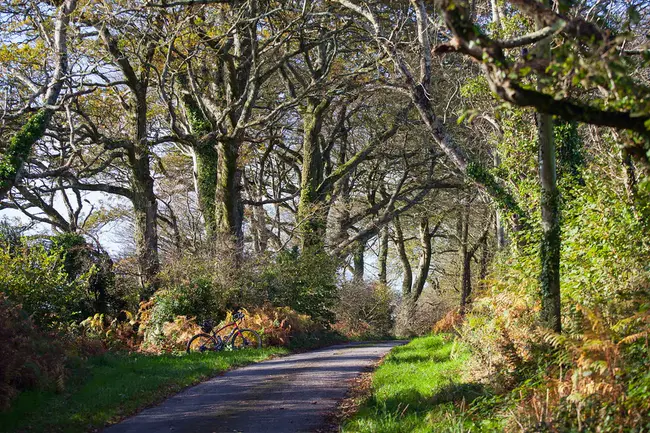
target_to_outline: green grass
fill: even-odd
[[[0,432],[83,432],[100,427],[132,414],[145,407],[154,404],[188,386],[199,382],[231,368],[263,360],[273,355],[288,353],[286,348],[265,348],[260,350],[183,355],[107,354],[94,358],[74,368],[64,393],[37,391],[24,392],[16,398],[8,412],[0,413]]]
[[[343,425],[343,432],[371,432],[376,433],[445,432],[464,431],[465,420],[455,404],[464,400],[470,401],[484,394],[481,385],[464,383],[461,378],[461,372],[471,356],[466,348],[448,336],[434,335],[414,339],[409,344],[393,349],[376,371],[372,383],[372,394],[355,416]]]

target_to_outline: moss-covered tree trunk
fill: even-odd
[[[320,136],[324,114],[330,103],[329,99],[319,100],[315,98],[308,98],[307,104],[303,111],[303,153],[300,203],[298,207],[298,217],[299,231],[303,250],[314,247],[323,248],[324,244],[326,225],[327,210],[323,208],[323,198],[318,189],[324,179],[324,164],[320,141]]]
[[[225,245],[229,249],[234,248],[233,252],[237,260],[242,257],[243,249],[243,204],[241,196],[241,188],[242,174],[238,164],[241,142],[238,138],[221,139],[217,145],[218,153],[218,166],[216,192],[217,241],[221,246]]]
[[[68,0],[58,3],[59,7],[56,17],[53,36],[54,62],[55,68],[51,75],[44,97],[44,107],[28,118],[24,126],[11,137],[7,146],[0,157],[0,198],[4,197],[20,177],[20,173],[36,142],[42,138],[54,113],[52,106],[56,105],[58,99],[64,84],[63,77],[67,74],[68,68],[67,31],[71,15],[77,7],[77,0]]]
[[[553,135],[553,121],[550,115],[537,113],[538,131],[539,157],[539,170],[541,193],[541,199],[542,239],[540,249],[541,271],[540,278],[542,306],[540,316],[542,323],[547,327],[557,332],[561,331],[560,257],[561,241],[560,213],[559,204],[560,198],[556,178],[556,158],[555,141]]]
[[[538,131],[539,169],[541,196],[540,200],[542,231],[542,238],[540,248],[541,271],[540,275],[541,305],[540,319],[543,325],[557,332],[561,332],[561,307],[560,274],[561,231],[560,222],[560,196],[557,181],[556,144],[555,146],[553,119],[550,114],[537,113],[536,118]],[[550,57],[550,46],[548,41],[543,41],[536,47],[539,53],[539,57]],[[537,29],[543,28],[543,24],[538,22],[536,25]],[[548,0],[543,1],[548,6]],[[537,86],[541,88],[541,82]]]
[[[0,158],[0,198],[4,197],[9,191],[18,179],[23,165],[27,160],[35,143],[43,136],[53,114],[51,110],[47,109],[42,109],[30,117],[22,128],[12,136],[6,148]]]
[[[471,263],[472,255],[469,254],[469,237],[470,215],[470,204],[467,202],[463,212],[459,214],[459,224],[458,222],[460,245],[461,273],[461,293],[460,310],[463,315],[465,313],[472,289],[471,284]]]
[[[216,196],[218,169],[218,153],[215,140],[204,140],[204,136],[210,133],[213,129],[211,124],[202,111],[198,103],[191,94],[189,82],[186,75],[180,74],[177,81],[182,89],[182,99],[184,111],[190,127],[194,140],[191,144],[192,149],[195,190],[200,210],[203,217],[206,236],[206,244],[213,248],[216,241],[217,226],[216,207]]]
[[[204,222],[206,237],[206,244],[213,248],[216,239],[217,227],[216,202],[218,171],[219,170],[218,163],[219,159],[217,150],[212,142],[201,143],[193,148],[194,163],[195,189],[199,206]]]

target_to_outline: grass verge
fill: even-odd
[[[480,385],[463,383],[461,376],[462,369],[469,359],[470,353],[463,345],[455,341],[452,337],[443,335],[433,335],[414,339],[407,345],[394,348],[375,372],[372,383],[372,393],[356,414],[342,426],[342,432],[370,432],[377,433],[444,432],[463,431],[464,418],[459,416],[458,403],[467,402],[485,394]]]
[[[158,402],[188,386],[192,385],[232,368],[263,360],[275,355],[289,353],[285,348],[266,348],[258,350],[181,355],[113,354],[109,353],[90,359],[72,369],[72,374],[64,392],[28,391],[18,396],[9,411],[0,413],[0,432],[83,432],[104,426],[136,412],[140,409]]]

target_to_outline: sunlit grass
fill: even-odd
[[[199,382],[231,368],[263,360],[275,354],[288,353],[285,348],[266,348],[259,350],[250,350],[214,353],[183,355],[107,354],[94,358],[74,369],[65,392],[61,394],[39,391],[24,392],[13,402],[11,410],[0,414],[0,431],[7,432],[17,431],[50,432],[84,432],[118,420],[171,395],[188,386]]]
[[[407,345],[393,349],[381,366],[375,372],[372,385],[372,395],[361,407],[358,413],[342,427],[344,432],[396,433],[454,431],[454,425],[459,423],[457,431],[462,431],[462,422],[449,417],[454,411],[454,402],[471,399],[481,394],[481,388],[477,385],[462,383],[461,373],[470,356],[469,352],[461,345],[451,338],[440,335],[435,335],[415,339]]]

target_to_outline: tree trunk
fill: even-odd
[[[202,137],[212,131],[212,126],[210,122],[205,116],[198,103],[191,94],[190,86],[186,75],[182,74],[177,77],[178,83],[182,90],[181,100],[183,104],[184,112],[189,124],[195,141],[191,143],[193,160],[195,190],[199,206],[203,219],[206,236],[205,242],[211,249],[215,246],[217,230],[216,201],[216,195],[218,172],[218,152],[214,140],[202,141]]]
[[[326,229],[326,219],[327,211],[322,208],[322,198],[318,189],[324,178],[324,163],[319,139],[325,110],[329,105],[329,99],[319,101],[314,98],[309,98],[303,114],[303,151],[301,193],[298,209],[298,222],[300,226],[300,234],[303,250],[314,247],[323,248]]]
[[[143,289],[143,296],[147,297],[153,294],[157,288],[157,275],[159,271],[157,222],[157,204],[153,186],[153,179],[148,171],[149,161],[140,161],[132,168],[132,179],[133,201],[135,224],[135,239],[137,260],[140,274],[141,285]]]
[[[495,217],[496,239],[497,249],[502,249],[506,247],[507,242],[505,230],[505,226],[502,219],[502,210],[497,207],[495,210]],[[494,165],[496,169],[501,165],[501,159],[497,149],[494,149]]]
[[[19,182],[24,164],[29,157],[36,142],[42,138],[55,111],[50,107],[56,104],[64,84],[64,78],[68,70],[67,32],[70,18],[77,6],[77,0],[67,0],[59,7],[55,24],[53,42],[55,68],[48,83],[46,92],[44,96],[44,107],[31,116],[20,130],[12,136],[4,153],[0,157],[0,199],[4,197],[15,183]]]
[[[238,139],[225,139],[218,142],[218,167],[216,194],[216,208],[218,243],[224,242],[227,249],[234,253],[234,257],[237,263],[243,254],[243,203],[241,197],[241,188],[242,174],[238,164],[239,151],[241,143]]]
[[[462,283],[461,302],[460,306],[461,314],[465,314],[471,293],[472,289],[471,282],[471,256],[466,253],[463,259],[462,272]]]
[[[396,240],[396,244],[402,267],[403,272],[402,285],[402,294],[405,300],[410,299],[412,284],[412,269],[406,252],[405,243],[399,217],[396,215],[394,218],[394,225],[397,239]]]
[[[550,115],[537,113],[539,152],[539,169],[541,193],[542,242],[540,248],[541,271],[540,278],[542,303],[541,320],[545,326],[557,332],[561,331],[560,271],[561,229],[560,225],[559,204],[560,197],[556,182],[556,161],[555,144],[553,134],[553,122]]]
[[[381,231],[380,238],[380,247],[378,260],[379,274],[379,283],[386,285],[387,283],[387,269],[388,247],[389,238],[388,227],[384,227]]]
[[[134,209],[136,254],[143,291],[141,297],[146,297],[154,293],[157,288],[157,276],[159,269],[157,219],[157,200],[154,190],[154,181],[150,171],[150,152],[147,134],[148,113],[147,94],[151,64],[155,54],[156,46],[151,42],[147,43],[145,58],[141,65],[141,69],[137,73],[128,57],[121,51],[119,41],[111,36],[107,28],[103,25],[98,28],[101,39],[116,65],[121,69],[131,93],[134,107],[135,129],[131,145],[127,150],[127,154],[130,172],[131,196]]]
[[[560,196],[557,186],[556,161],[556,150],[552,117],[548,114],[536,113],[538,132],[539,164],[539,172],[541,191],[540,205],[541,209],[542,231],[542,239],[540,249],[541,270],[540,279],[542,308],[541,306],[540,318],[543,325],[557,332],[561,332],[560,264],[561,234],[559,207]],[[550,53],[550,46],[547,41],[539,44],[538,49],[541,57],[548,57]],[[542,28],[542,23],[535,23],[538,29]]]
[[[195,190],[197,195],[199,207],[203,217],[206,235],[206,244],[213,248],[216,240],[217,227],[216,204],[216,195],[219,164],[219,160],[217,151],[212,143],[204,143],[199,146],[193,148]]]
[[[429,222],[427,217],[423,217],[420,222],[419,233],[421,251],[417,277],[413,288],[412,299],[413,304],[416,304],[422,293],[427,280],[430,268],[432,253],[432,249],[431,242],[432,236],[429,230]]]
[[[353,282],[363,284],[364,278],[364,266],[365,242],[359,241],[356,249],[353,256],[354,269]]]
[[[142,86],[135,96],[136,108],[136,128],[133,147],[129,152],[129,164],[131,171],[130,183],[133,194],[133,202],[135,221],[135,234],[136,252],[144,298],[152,295],[157,288],[157,276],[159,269],[157,218],[157,200],[154,190],[154,181],[150,171],[149,151],[147,137],[147,116],[146,87]]]
[[[461,267],[461,300],[460,305],[461,313],[464,314],[471,294],[471,256],[469,253],[469,236],[470,214],[470,205],[468,202],[465,207],[464,212],[460,214],[460,221],[459,225],[460,231],[461,253],[462,266]]]
[[[258,255],[267,251],[270,233],[266,225],[267,219],[267,214],[263,205],[253,206],[251,221],[251,228],[253,236],[254,250]],[[257,200],[262,201],[266,193],[264,180],[266,163],[275,146],[275,139],[271,139],[266,150],[259,162],[259,170],[256,181],[251,187],[251,196],[257,197]]]
[[[254,237],[254,249],[257,254],[261,254],[267,251],[269,239],[269,233],[266,224],[266,212],[262,206],[256,206],[253,208],[252,223],[252,229]]]
[[[490,251],[487,236],[483,239],[482,246],[482,252],[480,261],[479,288],[480,290],[484,290],[486,287],[486,280],[488,273],[488,265],[490,257]]]

